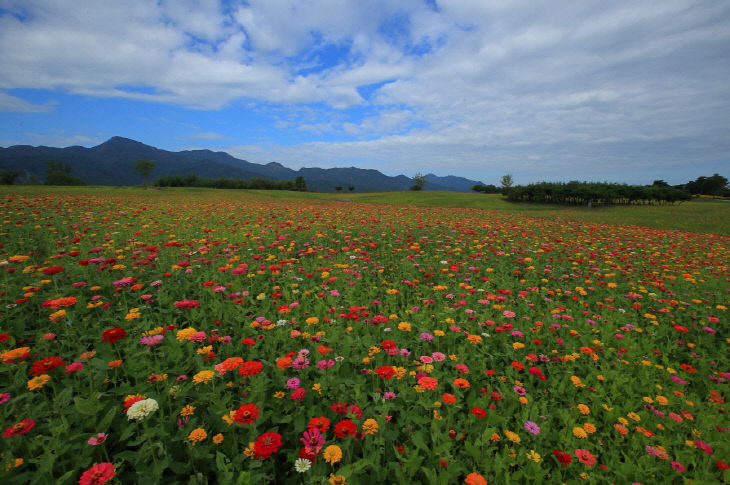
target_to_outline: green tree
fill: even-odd
[[[85,182],[80,178],[72,176],[71,173],[72,169],[68,163],[56,162],[53,160],[48,160],[46,170],[45,185],[63,185],[67,186],[72,185],[85,185]]]
[[[511,174],[507,174],[503,176],[502,177],[500,181],[502,188],[506,189],[512,187],[513,183],[513,178]]]
[[[410,190],[417,191],[418,191],[422,190],[426,183],[426,179],[424,175],[420,172],[415,174],[412,178],[414,182],[414,184],[411,188]]]
[[[348,188],[349,191],[351,192],[355,190],[355,187],[351,185],[349,185]]]
[[[151,174],[155,167],[155,163],[151,161],[139,159],[134,162],[133,167],[134,171],[142,178],[143,185],[147,186],[149,178]]]
[[[305,191],[307,190],[306,183],[303,177],[301,176],[296,177],[296,178],[294,182],[295,190],[301,191]]]
[[[18,177],[20,176],[20,172],[18,171],[4,170],[0,170],[0,185],[13,185]]]
[[[721,196],[727,189],[728,179],[716,173],[710,177],[701,176],[694,181],[686,183],[686,189],[690,191],[692,194],[713,195]]]

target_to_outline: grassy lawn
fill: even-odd
[[[144,189],[137,187],[83,187],[9,186],[2,189],[8,192],[22,194],[52,194],[57,193],[92,194],[102,192],[122,196],[126,195],[141,194],[156,198],[165,198],[183,193],[188,197],[217,200],[267,199],[301,199],[340,202],[350,201],[360,203],[394,205],[399,206],[471,208],[554,220],[577,221],[606,224],[642,226],[661,229],[730,235],[730,201],[705,199],[697,199],[677,205],[657,206],[577,207],[506,202],[499,194],[458,193],[442,191],[363,193],[325,193],[253,190],[236,191],[200,188],[161,188]]]

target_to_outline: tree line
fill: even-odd
[[[207,178],[199,177],[193,173],[189,175],[169,175],[157,178],[152,185],[158,187],[194,187],[228,189],[245,189],[278,190],[307,191],[306,183],[302,175],[293,180],[285,181],[260,178],[254,178],[250,180],[226,178]]]
[[[517,202],[549,203],[567,205],[618,205],[641,204],[671,204],[692,199],[689,191],[673,187],[653,185],[645,186],[610,183],[595,183],[572,181],[567,183],[560,182],[556,183],[541,182],[522,186],[506,187],[501,190],[508,201]]]

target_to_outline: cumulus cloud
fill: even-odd
[[[559,8],[550,2],[461,0],[288,1],[284,0],[214,1],[7,1],[0,11],[0,55],[4,59],[0,87],[6,93],[19,88],[55,90],[98,97],[115,97],[169,104],[200,110],[279,109],[278,127],[320,138],[302,143],[272,143],[231,145],[244,158],[308,164],[353,160],[379,168],[387,162],[413,171],[449,166],[469,170],[504,170],[513,166],[546,174],[572,166],[611,163],[625,172],[640,163],[649,166],[730,158],[730,71],[726,47],[730,42],[730,4],[721,0],[679,0],[670,2],[600,1],[562,1]],[[37,112],[50,109],[8,94],[0,94],[0,110]]]

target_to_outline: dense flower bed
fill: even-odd
[[[406,208],[295,201],[239,202],[79,196],[3,196],[0,200],[0,424],[3,430],[0,478],[4,483],[134,483],[141,481],[176,483],[469,483],[584,483],[728,483],[729,446],[727,309],[730,237],[504,216],[474,210]]]

